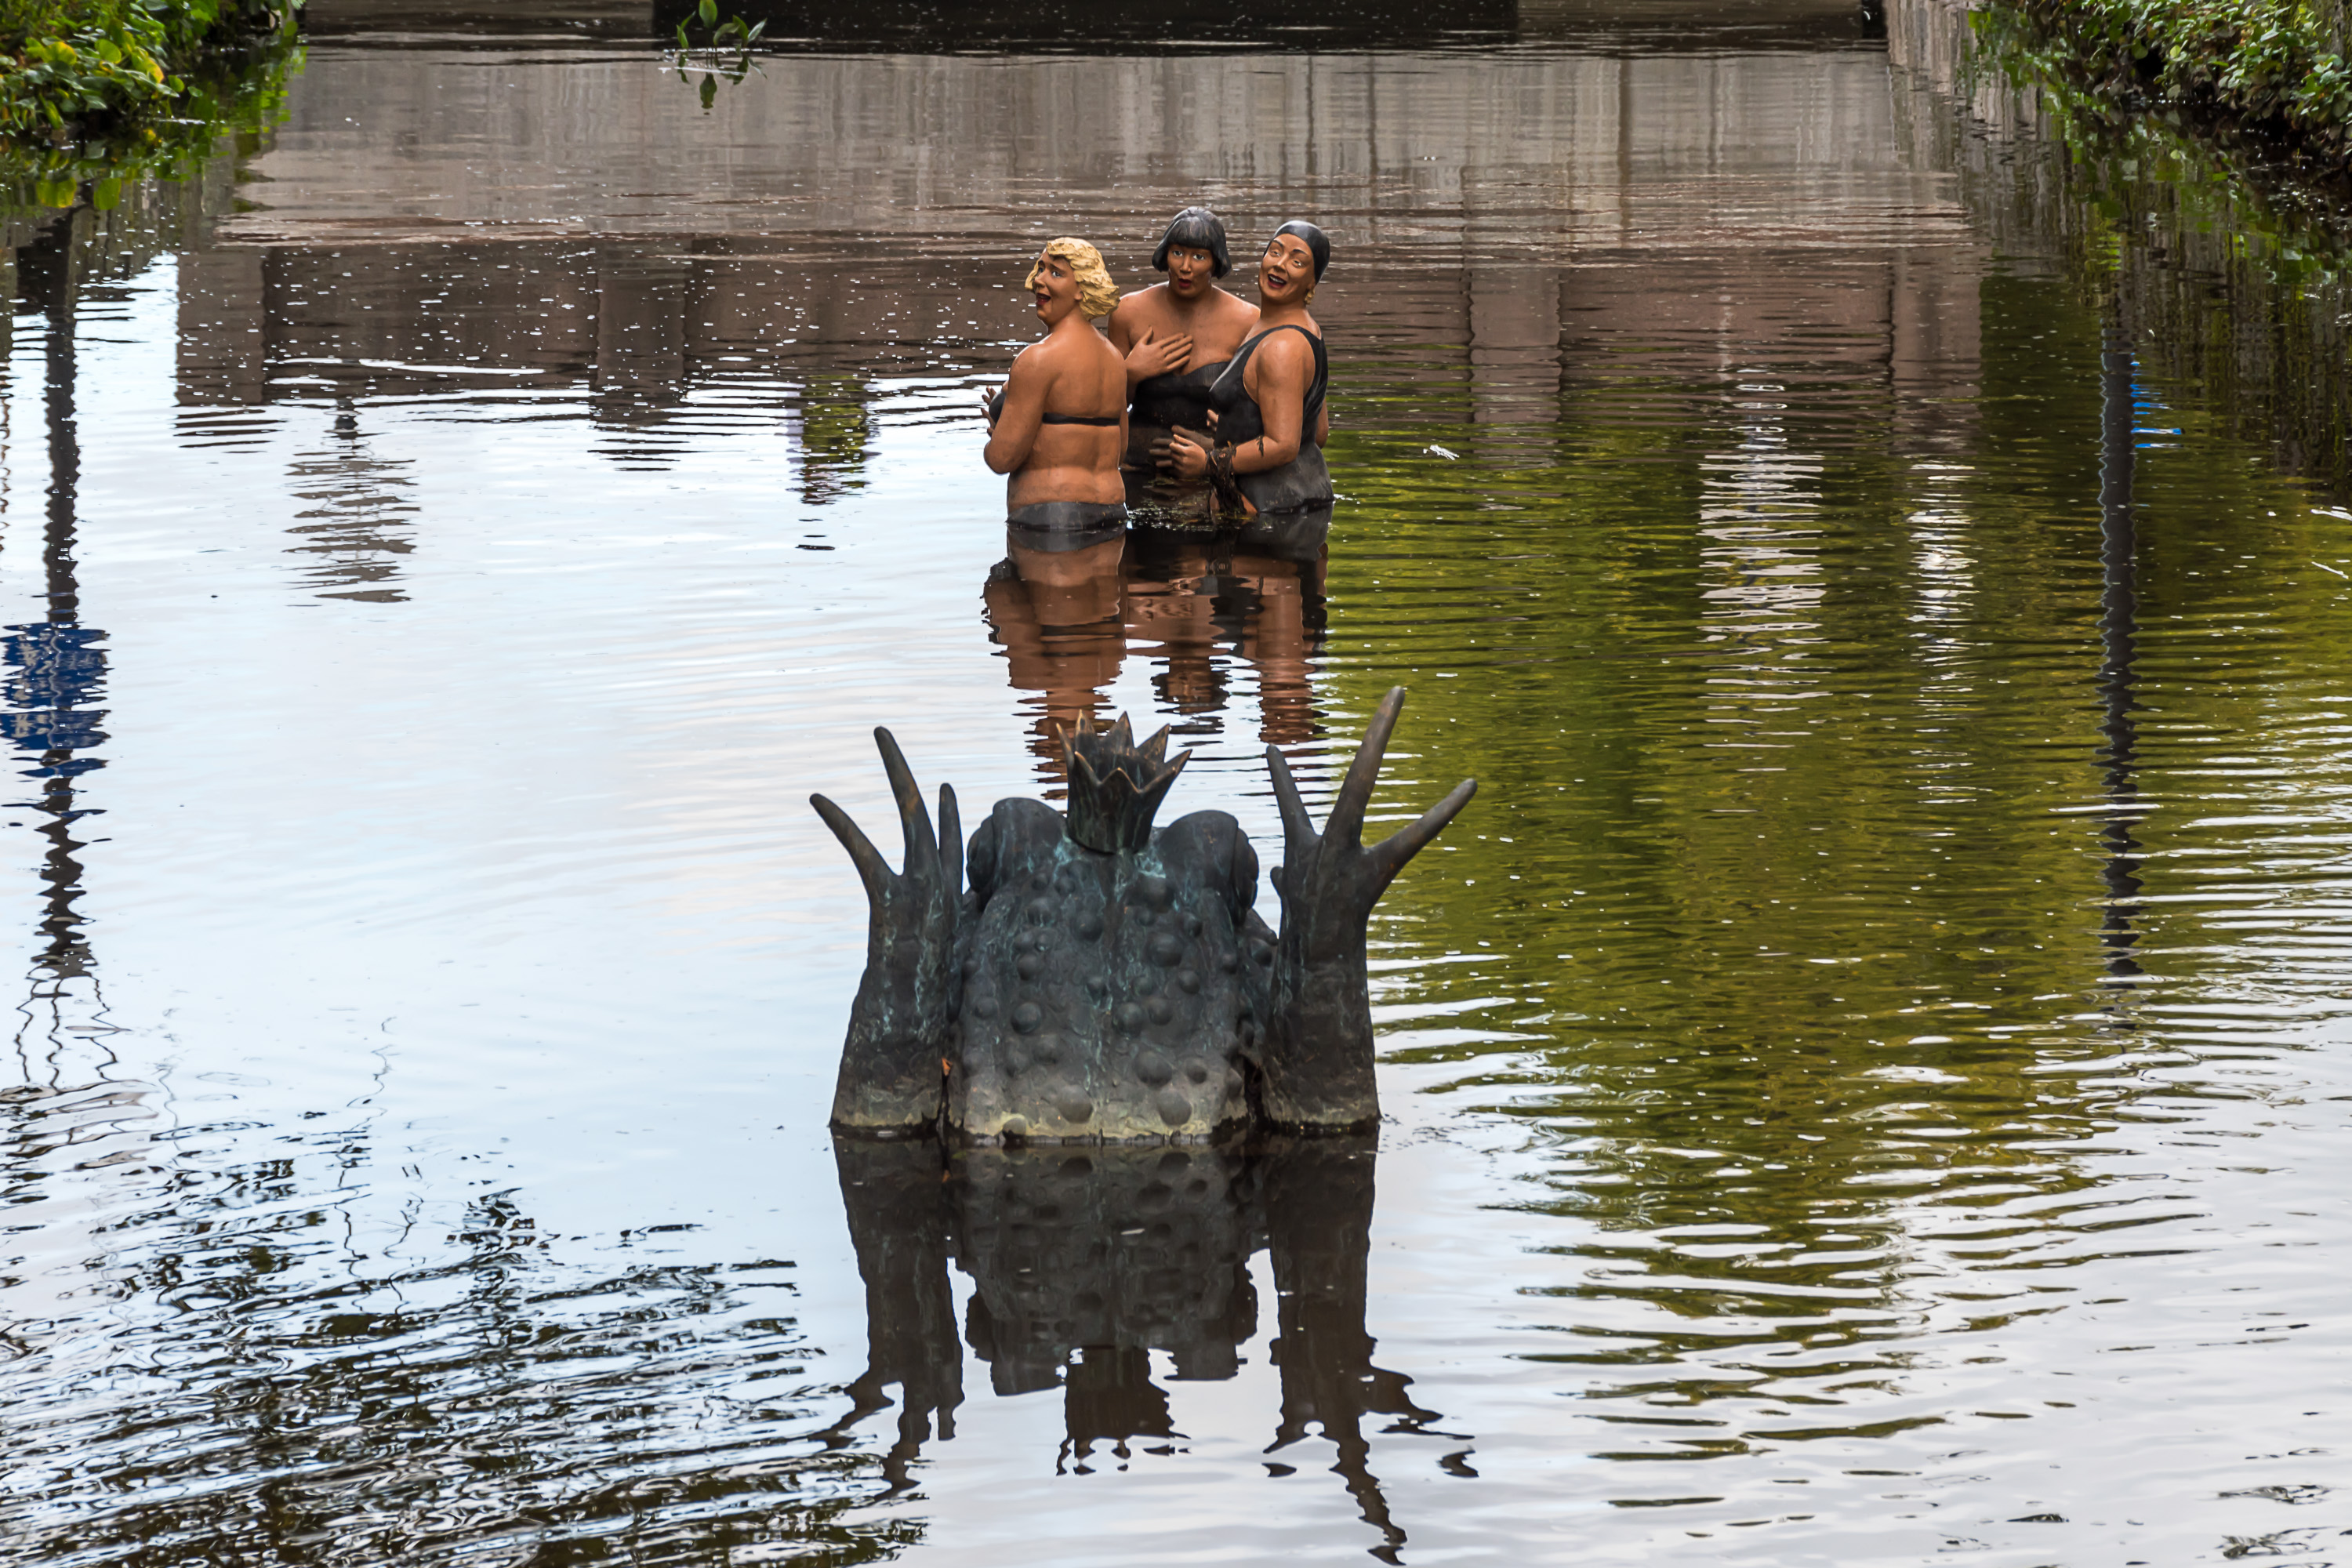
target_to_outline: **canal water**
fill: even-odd
[[[2086,189],[2025,108],[1955,69],[1959,21],[1917,4],[1869,28],[1841,2],[1538,6],[1138,23],[853,14],[727,75],[667,64],[645,6],[320,1],[283,125],[109,213],[16,224],[0,471],[8,783],[0,918],[17,982],[0,1070],[0,1560],[28,1563],[1592,1563],[2117,1564],[2352,1560],[2352,1219],[2341,1165],[2352,1106],[2352,518],[2324,459],[2342,411],[2269,393],[2318,295],[2249,299],[2244,247]],[[1264,748],[1281,746],[1319,795],[1388,686],[1412,692],[1375,816],[1400,820],[1473,774],[1476,803],[1389,893],[1373,927],[1385,1122],[1374,1145],[939,1157],[833,1146],[824,1118],[863,946],[864,899],[807,794],[888,826],[873,725],[970,803],[1058,791],[1052,725],[1125,710],[1194,750],[1170,811],[1223,806],[1274,840]],[[1028,575],[1007,563],[974,403],[1034,331],[1017,283],[1042,237],[1083,234],[1135,285],[1167,213],[1206,199],[1250,242],[1295,214],[1328,226],[1337,518],[1325,548],[1139,541],[1116,573]]]

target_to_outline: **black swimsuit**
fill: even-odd
[[[1155,443],[1165,441],[1177,426],[1198,432],[1206,431],[1212,385],[1229,362],[1219,361],[1180,373],[1166,373],[1139,381],[1130,393],[1129,452],[1126,461],[1130,469],[1149,475],[1157,466],[1160,455],[1152,449]]]
[[[1205,428],[1213,385],[1230,361],[1221,361],[1194,367],[1182,373],[1168,373],[1146,378],[1136,384],[1130,396],[1130,424],[1147,424],[1166,427],[1181,426],[1198,431]]]
[[[1245,388],[1244,376],[1251,356],[1274,331],[1298,331],[1312,345],[1316,371],[1303,401],[1297,455],[1276,469],[1235,475],[1241,491],[1260,512],[1286,512],[1330,503],[1334,498],[1324,454],[1315,439],[1316,426],[1328,392],[1328,361],[1324,341],[1303,326],[1287,322],[1250,338],[1226,364],[1210,390],[1210,402],[1219,414],[1217,436],[1221,445],[1238,447],[1264,437],[1265,431],[1263,411]]]
[[[1093,416],[1045,412],[1040,415],[1040,424],[1046,425],[1079,426],[1104,427],[1117,427],[1121,422],[1122,416]],[[987,404],[988,416],[992,423],[1002,417],[1005,393],[1001,389]]]
[[[1124,501],[1105,502],[1057,500],[1032,503],[1013,509],[1007,518],[1008,544],[1051,553],[1078,550],[1122,537],[1129,520]]]

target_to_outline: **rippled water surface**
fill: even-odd
[[[0,1091],[0,1559],[26,1563],[1583,1562],[2134,1563],[2352,1561],[2346,1124],[2352,1101],[2352,512],[2284,458],[2224,376],[2190,379],[2099,258],[2189,266],[2129,226],[2089,245],[2051,152],[1954,90],[1948,18],[1898,10],[1891,46],[1834,4],[1465,12],[1459,31],[1202,40],[1191,21],[1013,54],[877,12],[875,37],[795,40],[737,82],[668,70],[638,9],[317,4],[311,54],[275,138],[109,213],[16,226],[0,468],[9,795],[0,902],[23,979]],[[969,802],[1059,790],[1052,724],[1127,710],[1196,749],[1171,810],[1221,805],[1273,837],[1263,748],[1279,744],[1319,789],[1390,684],[1412,692],[1376,815],[1402,817],[1475,773],[1476,804],[1388,895],[1374,929],[1386,1124],[1372,1143],[1179,1151],[835,1149],[823,1122],[863,944],[864,899],[806,795],[887,822],[874,723]],[[1167,212],[1207,198],[1247,237],[1300,212],[1328,225],[1338,515],[1325,551],[1138,540],[1120,571],[1056,574],[1007,562],[973,403],[1034,330],[1014,287],[1040,237],[1077,231],[1137,282]]]

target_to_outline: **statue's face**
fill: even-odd
[[[1034,300],[1036,312],[1042,322],[1050,328],[1078,309],[1079,290],[1076,278],[1068,262],[1041,252],[1026,280]]]
[[[1167,257],[1168,284],[1171,291],[1181,298],[1192,299],[1202,296],[1213,286],[1214,275],[1214,257],[1208,248],[1181,245],[1170,246]]]
[[[1258,281],[1263,302],[1270,306],[1301,301],[1316,282],[1313,254],[1303,239],[1292,234],[1276,235],[1261,259]]]

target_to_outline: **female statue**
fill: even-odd
[[[1330,503],[1334,496],[1320,445],[1328,435],[1328,363],[1322,333],[1307,308],[1329,260],[1329,240],[1316,225],[1295,219],[1276,230],[1261,258],[1258,279],[1261,300],[1258,327],[1220,373],[1211,387],[1210,435],[1180,428],[1169,447],[1171,466],[1185,479],[1209,479],[1223,506],[1240,513],[1286,512]]]
[[[1019,355],[1003,387],[985,404],[990,433],[983,456],[991,471],[1007,475],[1008,535],[1026,548],[1052,551],[1084,549],[1121,536],[1127,520],[1118,463],[1125,446],[1126,375],[1122,357],[1092,324],[1117,306],[1117,291],[1096,247],[1082,240],[1062,237],[1045,245],[1025,280],[1047,334]]]
[[[1167,276],[1167,280],[1123,298],[1107,323],[1110,343],[1125,355],[1130,402],[1128,465],[1145,473],[1167,460],[1168,441],[1175,427],[1204,428],[1211,386],[1234,353],[1257,324],[1258,311],[1215,283],[1231,270],[1224,226],[1211,210],[1194,205],[1178,213],[1167,226],[1151,263]]]

